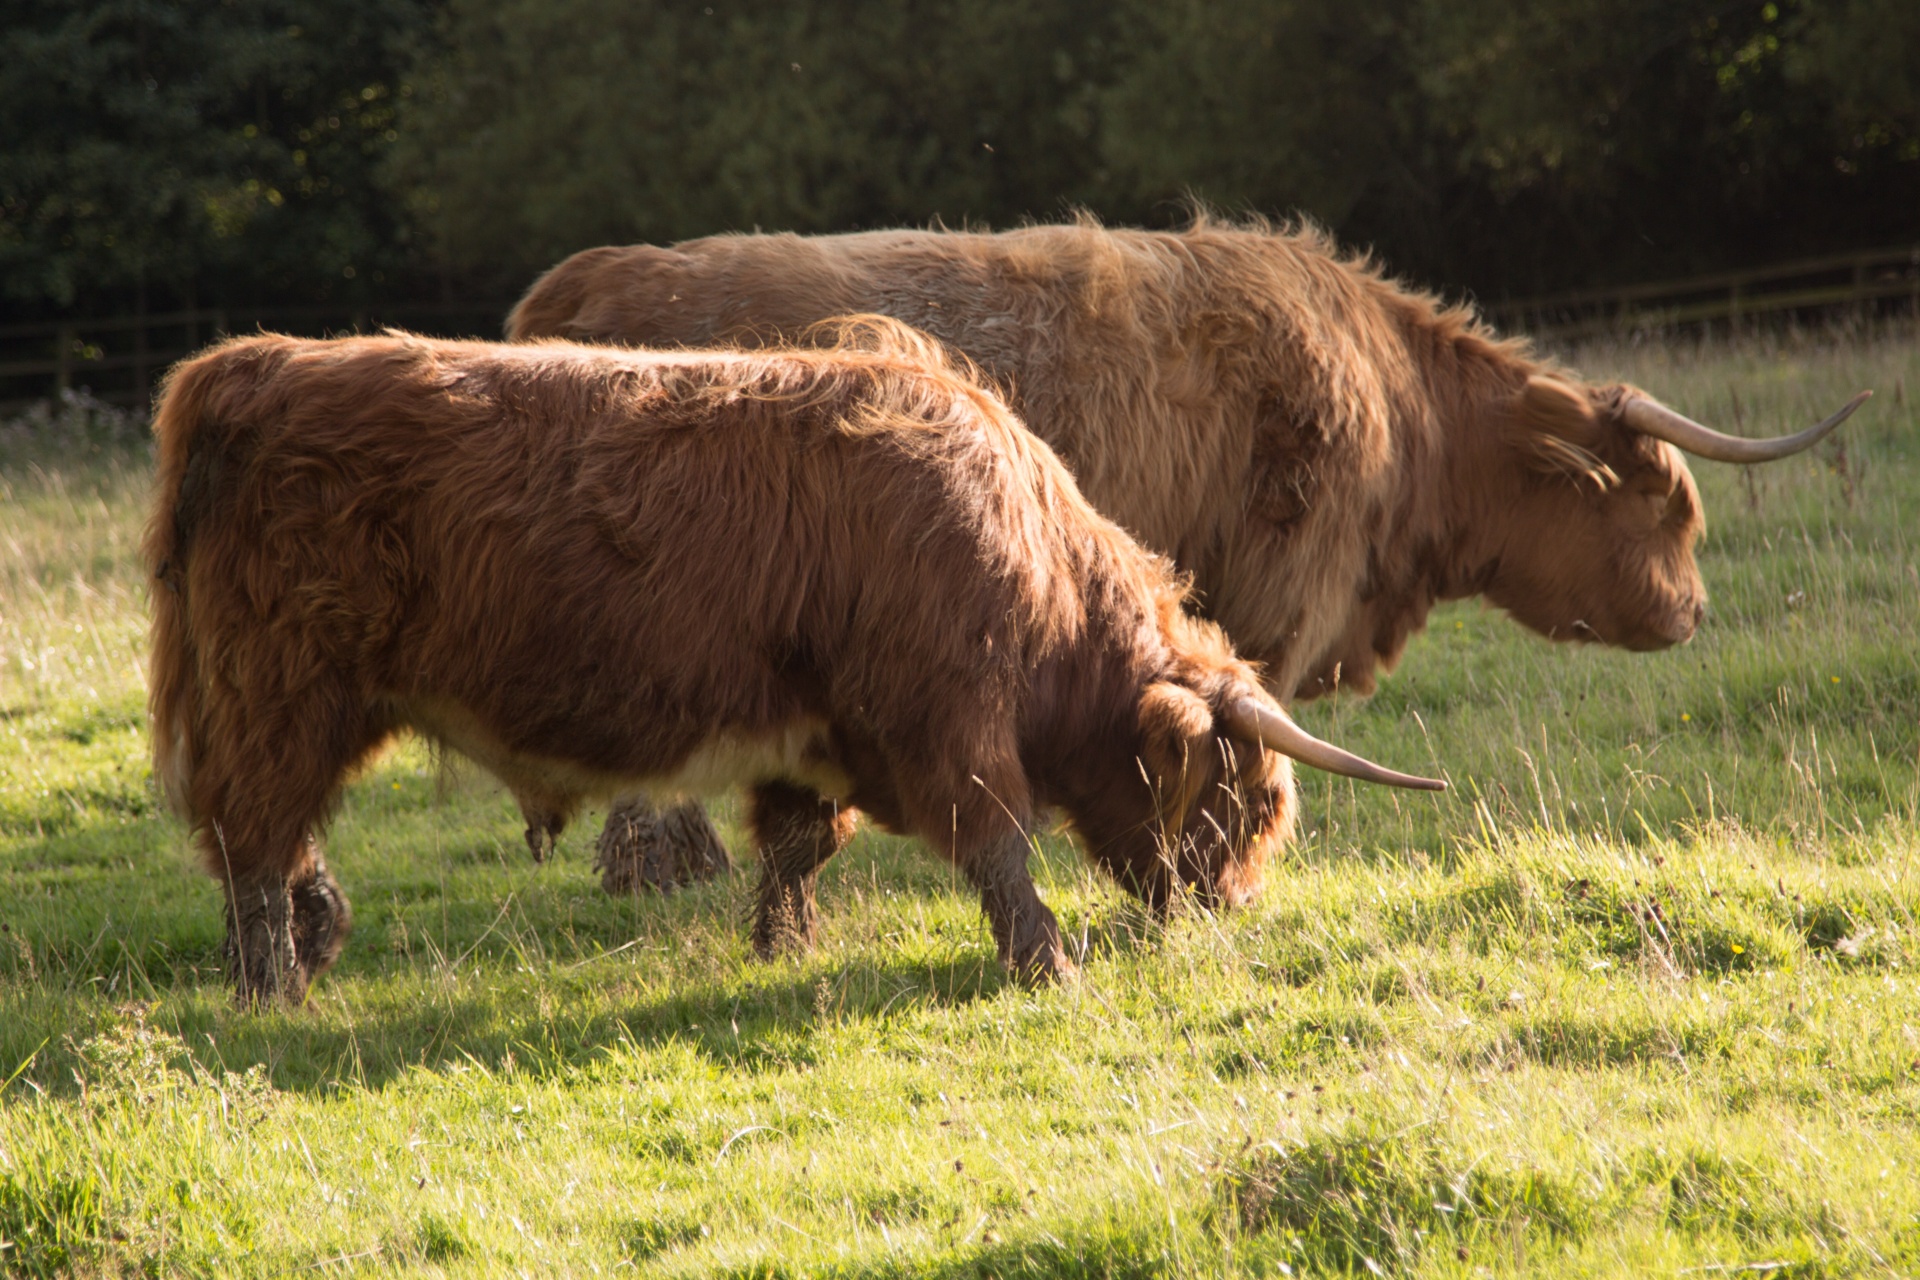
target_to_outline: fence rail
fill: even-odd
[[[339,307],[215,308],[0,326],[0,413],[8,413],[76,386],[84,386],[102,400],[123,405],[144,405],[150,400],[155,377],[167,367],[224,334],[267,329],[311,336],[399,327],[441,336],[498,336],[509,304],[414,304],[380,309]]]
[[[1553,337],[1575,337],[1604,332],[1664,328],[1718,322],[1734,324],[1756,317],[1791,312],[1819,312],[1841,307],[1867,309],[1905,298],[1909,309],[1920,315],[1920,245],[1827,255],[1757,268],[1609,289],[1580,290],[1541,297],[1483,304],[1482,310],[1505,326]]]
[[[0,414],[83,385],[102,400],[127,405],[145,405],[158,372],[220,335],[265,328],[306,335],[365,331],[392,326],[443,336],[497,336],[509,303],[413,304],[386,308],[317,307],[183,310],[164,313],[0,326]],[[1769,314],[1876,308],[1904,300],[1913,314],[1920,315],[1920,245],[1822,256],[1767,267],[1610,289],[1577,290],[1548,296],[1483,304],[1482,310],[1505,327],[1557,338],[1724,322],[1732,324]]]

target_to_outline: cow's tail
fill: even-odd
[[[239,366],[257,366],[283,339],[258,337],[231,340],[175,367],[162,386],[152,426],[157,461],[153,501],[142,544],[142,558],[148,574],[151,611],[148,705],[154,776],[173,811],[191,822],[199,818],[191,804],[191,784],[203,683],[195,641],[187,569],[196,523],[206,513],[218,467],[208,462],[228,452],[221,402],[253,378],[236,375]]]

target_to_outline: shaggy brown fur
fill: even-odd
[[[846,311],[879,312],[913,324],[967,355],[1003,388],[1024,420],[1065,458],[1091,503],[1193,576],[1197,599],[1282,697],[1311,697],[1341,687],[1369,693],[1437,601],[1481,594],[1542,635],[1653,650],[1690,638],[1705,602],[1691,548],[1703,527],[1696,488],[1679,452],[1621,426],[1622,386],[1586,387],[1489,332],[1470,314],[1386,280],[1363,260],[1344,256],[1317,230],[1224,225],[1202,218],[1182,233],[1106,230],[1089,221],[993,234],[898,230],[835,236],[723,236],[666,247],[607,247],[575,254],[537,282],[509,318],[508,335],[667,346],[800,338],[816,320]]]
[[[762,951],[811,937],[813,874],[847,837],[850,805],[952,858],[978,890],[1006,965],[1047,975],[1070,969],[1056,925],[1026,874],[1028,826],[1043,805],[1066,813],[1096,861],[1147,902],[1163,904],[1183,885],[1207,901],[1240,901],[1256,886],[1267,848],[1295,819],[1287,761],[1227,740],[1218,718],[1258,683],[1214,624],[1189,617],[1181,581],[1083,500],[1064,466],[999,403],[903,326],[873,321],[856,351],[679,353],[428,341],[403,335],[323,341],[264,336],[229,341],[174,370],[156,416],[160,473],[144,553],[155,580],[150,699],[156,775],[195,830],[209,870],[227,886],[234,979],[243,1000],[299,995],[337,947],[345,907],[312,842],[347,776],[396,731],[411,728],[475,759],[510,785],[536,831],[554,831],[590,796],[750,784],[764,871],[755,942]]]
[[[1220,621],[1281,697],[1311,698],[1339,687],[1369,693],[1438,600],[1482,594],[1543,635],[1652,649],[1689,639],[1705,607],[1692,549],[1702,526],[1696,487],[1678,451],[1620,426],[1624,387],[1585,388],[1484,329],[1470,314],[1394,284],[1314,231],[1199,221],[1180,234],[1106,230],[1090,221],[994,234],[894,231],[834,236],[719,236],[670,247],[606,247],[576,254],[538,280],[508,320],[508,335],[663,346],[801,339],[815,322],[842,312],[881,312],[924,329],[979,364],[1069,465],[1092,503],[1193,576],[1200,609]],[[714,873],[698,844],[603,844],[603,854],[637,868],[608,878],[663,887]],[[621,811],[663,833],[705,826],[694,804],[657,819],[638,798]]]

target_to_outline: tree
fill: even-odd
[[[577,248],[610,241],[665,240],[732,229],[832,230],[871,226],[1055,214],[1095,188],[1084,90],[1106,26],[1105,7],[1090,0],[911,0],[888,6],[848,0],[799,5],[773,0],[717,0],[712,4],[673,4],[658,0],[453,0],[445,28],[447,54],[425,66],[407,108],[391,173],[448,263],[517,281]]]
[[[372,178],[375,161],[392,140],[396,75],[429,23],[425,0],[89,0],[6,0],[0,31],[0,273],[10,300],[35,308],[117,305],[154,295],[209,300],[349,296],[379,283],[407,258],[406,235]]]
[[[1842,155],[1849,96],[1878,121],[1902,92],[1912,108],[1911,70],[1920,54],[1913,7],[1898,0],[1798,4],[1790,0],[1547,0],[1521,7],[1504,0],[1427,0],[1414,41],[1423,51],[1421,83],[1448,171],[1477,190],[1502,235],[1474,246],[1472,272],[1481,283],[1520,292],[1573,284],[1655,278],[1901,239],[1914,234],[1920,152],[1884,163],[1871,176]],[[1829,74],[1848,48],[1884,41],[1869,61],[1886,69],[1880,83]],[[1898,22],[1874,8],[1906,10]]]
[[[1417,105],[1407,70],[1406,4],[1401,0],[1358,6],[1338,0],[1258,0],[1230,4],[1215,0],[1132,0],[1124,9],[1114,75],[1099,95],[1101,152],[1108,165],[1110,195],[1144,216],[1178,216],[1183,192],[1231,208],[1305,212],[1326,223],[1344,227],[1377,206],[1397,207],[1419,197]]]

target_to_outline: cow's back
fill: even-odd
[[[871,716],[876,731],[951,713],[949,690],[989,691],[1022,676],[1041,651],[1074,630],[1088,573],[1075,549],[1090,539],[1115,545],[1058,462],[999,407],[950,376],[854,355],[708,357],[380,338],[328,344],[257,338],[208,355],[186,381],[219,381],[207,361],[239,369],[270,349],[278,372],[229,385],[214,420],[196,423],[193,456],[235,458],[193,496],[196,523],[184,598],[224,635],[243,635],[250,615],[282,634],[270,646],[312,668],[354,672],[359,695],[480,754],[589,759],[606,775],[653,775],[720,728],[750,735],[809,717]],[[826,376],[779,374],[811,362]],[[182,448],[174,469],[190,476],[195,464]]]
[[[1420,418],[1416,373],[1379,303],[1392,289],[1332,256],[1318,239],[1209,227],[1183,233],[1114,231],[1077,223],[993,234],[887,231],[823,237],[721,236],[679,244],[591,250],[561,264],[535,285],[509,322],[513,338],[551,336],[646,345],[771,342],[801,338],[810,325],[843,311],[876,311],[924,329],[973,361],[1006,393],[1029,426],[1059,451],[1092,504],[1193,575],[1201,602],[1286,691],[1341,635],[1368,585],[1370,534],[1384,535],[1401,472],[1414,464],[1392,423],[1407,406]]]
[[[1076,227],[1046,227],[999,235],[889,231],[827,237],[720,236],[663,249],[650,246],[585,251],[555,269],[532,289],[508,322],[513,340],[547,336],[648,346],[754,345],[800,339],[813,324],[846,312],[874,312],[913,324],[971,360],[1005,393],[1021,416],[1067,460],[1088,499],[1150,544],[1190,564],[1215,531],[1202,497],[1214,472],[1232,463],[1217,452],[1235,447],[1202,350],[1173,340],[1191,307],[1159,244]]]

